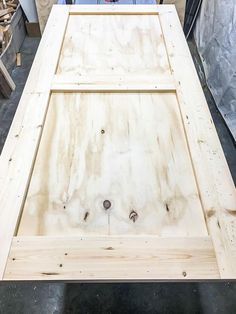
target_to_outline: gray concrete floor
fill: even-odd
[[[38,313],[42,314],[51,313],[166,313],[202,313],[206,314],[219,313],[223,313],[232,314],[236,313],[236,284],[227,282],[175,283],[97,284],[92,283],[88,284],[66,283],[39,283],[35,282],[25,283],[21,282],[17,283],[6,283],[0,283],[0,314],[16,313],[19,314]],[[16,83],[17,87],[9,100],[0,99],[0,151],[1,151],[14,115],[29,71],[39,42],[39,39],[26,38],[21,50],[22,56],[22,66],[14,70],[12,76]],[[189,44],[203,87],[222,145],[233,176],[236,183],[236,152],[235,145],[216,107],[209,91],[206,86],[201,64],[193,41],[190,39]]]

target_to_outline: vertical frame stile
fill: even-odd
[[[236,235],[235,221],[232,217],[236,210],[236,198],[234,185],[211,116],[189,51],[176,11],[173,6],[164,14],[160,14],[159,16],[171,68],[172,73],[175,80],[177,96],[181,109],[184,126],[186,134],[195,175],[205,215],[206,223],[213,242],[221,278],[236,278],[236,260],[234,244]],[[230,229],[226,226],[233,223],[234,227]]]
[[[69,15],[69,11],[68,7],[60,6],[54,6],[48,22],[38,50],[30,73],[21,99],[10,130],[0,158],[0,198],[1,202],[0,215],[0,246],[1,250],[0,259],[0,280],[3,279],[6,263],[18,220],[20,216],[31,175],[38,148],[47,111],[51,91],[50,88],[55,72],[64,36]]]

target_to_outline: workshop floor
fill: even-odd
[[[227,282],[221,283],[214,282],[208,283],[168,283],[102,284],[92,283],[88,284],[62,283],[34,283],[36,282],[24,283],[21,282],[17,283],[0,283],[0,314],[17,313],[38,313],[42,314],[47,313],[140,313],[202,313],[206,314],[219,313],[223,313],[232,314],[236,313],[236,284]],[[1,151],[14,115],[29,71],[40,39],[26,38],[21,50],[22,56],[22,66],[14,69],[12,75],[17,87],[9,100],[0,99],[0,153]],[[205,84],[204,76],[198,54],[192,39],[189,44],[203,87],[223,148],[235,182],[236,182],[236,149],[231,137],[223,121]]]

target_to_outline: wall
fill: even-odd
[[[194,34],[199,53],[202,59],[208,86],[210,89],[217,105],[235,140],[236,140],[236,0],[203,0],[200,14],[197,20]]]

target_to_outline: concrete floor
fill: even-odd
[[[26,283],[18,282],[20,283],[0,283],[0,314],[17,313],[38,313],[42,314],[51,313],[167,313],[203,313],[207,314],[218,313],[223,313],[232,314],[236,313],[236,284],[227,282],[218,283],[216,282],[206,283],[170,283],[104,284],[48,283],[38,283],[34,282]],[[22,47],[22,66],[14,70],[12,75],[17,87],[9,100],[0,99],[0,151],[1,151],[16,109],[30,68],[39,42],[39,39],[26,38]],[[222,119],[206,86],[201,64],[193,41],[191,39],[189,44],[203,87],[223,148],[233,176],[236,183],[236,150],[235,145]]]

